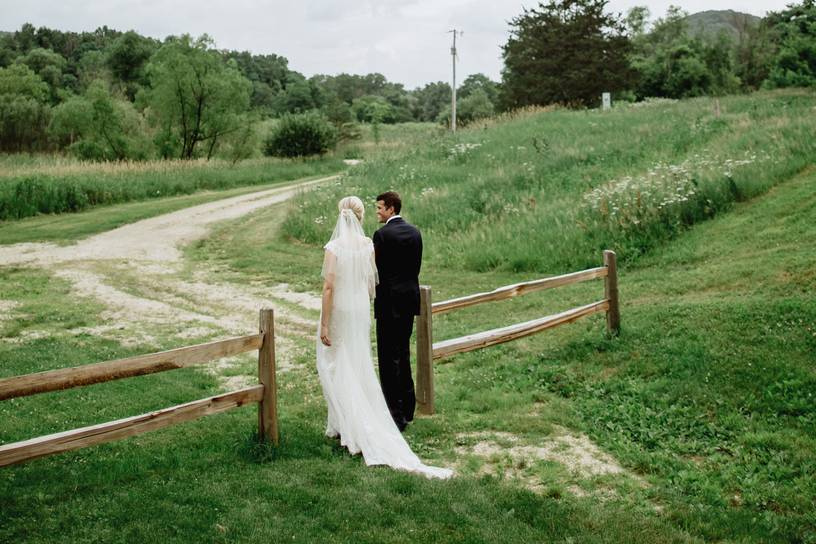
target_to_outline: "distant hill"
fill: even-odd
[[[724,31],[735,41],[739,41],[740,37],[749,29],[757,26],[762,18],[750,14],[728,10],[710,10],[689,15],[686,19],[690,32],[693,36],[708,39],[716,37],[720,32]]]

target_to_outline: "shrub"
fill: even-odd
[[[315,112],[311,112],[303,114],[288,114],[283,116],[266,141],[265,151],[267,155],[283,157],[298,157],[322,154],[335,147],[337,140],[337,129],[322,115]]]

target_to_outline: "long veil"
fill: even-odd
[[[331,278],[338,281],[342,280],[342,287],[348,289],[354,289],[360,286],[366,286],[369,298],[373,298],[378,278],[373,252],[368,251],[371,243],[370,239],[366,237],[359,220],[351,209],[344,209],[340,212],[330,240],[324,247],[328,251],[324,259],[321,275],[324,278]],[[342,274],[338,277],[334,277],[338,270],[338,264],[342,267]]]

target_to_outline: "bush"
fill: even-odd
[[[303,114],[288,114],[283,116],[266,141],[265,151],[267,155],[283,157],[298,157],[322,154],[333,148],[337,142],[337,129],[322,115],[315,112],[311,112]]]

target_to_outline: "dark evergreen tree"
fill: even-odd
[[[551,0],[548,4],[540,3],[538,8],[528,9],[511,21],[510,39],[503,47],[504,58],[502,104],[507,109],[530,105],[558,103],[580,106],[597,106],[603,91],[613,92],[628,89],[635,77],[627,58],[631,46],[620,17],[604,12],[608,0]]]

